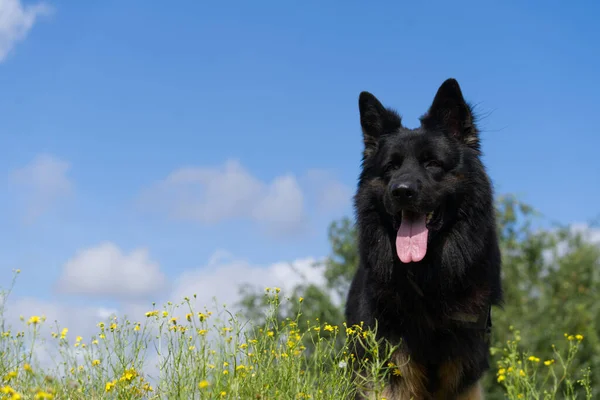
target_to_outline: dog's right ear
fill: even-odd
[[[376,151],[379,139],[383,135],[394,131],[401,127],[401,117],[395,111],[385,108],[377,98],[369,92],[364,91],[359,94],[359,104],[360,120],[363,133],[364,149],[364,156],[365,158],[372,154]]]

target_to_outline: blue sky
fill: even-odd
[[[356,183],[362,143],[356,102],[360,91],[367,90],[402,113],[406,125],[415,127],[443,79],[457,78],[465,96],[486,116],[481,122],[484,158],[498,193],[518,193],[553,222],[585,222],[598,216],[600,200],[597,113],[599,108],[600,28],[595,20],[600,11],[598,2],[460,2],[461,6],[444,2],[341,2],[324,5],[320,2],[181,2],[177,4],[135,1],[74,2],[49,0],[42,8],[33,1],[3,0],[0,6],[21,9],[9,36],[0,39],[1,174],[6,183],[0,187],[1,242],[0,281],[5,283],[14,267],[23,271],[14,295],[50,301],[122,307],[127,301],[127,285],[136,275],[154,271],[147,290],[139,288],[140,299],[162,298],[192,279],[203,281],[193,288],[233,298],[232,282],[248,277],[291,280],[281,263],[328,255],[327,226],[333,219],[353,214],[349,200]],[[80,277],[89,281],[75,291],[76,281],[70,274],[85,270]],[[111,281],[96,288],[89,286],[104,279]],[[111,263],[111,272],[97,272]],[[203,272],[220,280],[203,278]]]

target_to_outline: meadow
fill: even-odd
[[[310,299],[285,297],[279,288],[266,288],[264,292],[265,318],[260,324],[254,324],[239,314],[235,315],[226,308],[194,310],[193,297],[151,309],[134,319],[115,317],[98,323],[96,335],[83,338],[58,321],[49,321],[42,315],[21,316],[21,326],[8,326],[5,317],[5,307],[14,284],[2,291],[0,350],[0,399],[316,399],[320,400],[350,398],[356,390],[365,390],[369,386],[376,399],[385,400],[379,394],[387,375],[401,373],[397,366],[387,361],[394,347],[377,340],[374,332],[358,326],[338,325],[316,319],[302,319],[303,307]],[[491,347],[495,367],[489,371],[508,399],[575,399],[577,390],[585,392],[585,399],[592,399],[591,370],[578,371],[572,367],[584,338],[581,334],[567,332],[556,337],[556,345],[552,345],[553,357],[541,359],[521,347],[521,333],[511,327],[512,336],[502,348]],[[369,356],[361,365],[370,372],[369,378],[355,378],[351,371],[358,362],[348,350],[349,340],[357,340],[368,350]],[[39,348],[51,351],[58,356],[53,365],[42,367],[39,361]],[[293,304],[297,311],[296,318],[277,318],[278,311],[285,303]],[[44,335],[44,329],[49,329],[50,335]]]

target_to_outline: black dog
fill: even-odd
[[[482,399],[483,395],[479,381],[488,368],[489,334],[491,327],[491,305],[501,305],[503,296],[500,276],[501,258],[496,229],[492,186],[481,160],[479,136],[471,106],[466,103],[456,79],[448,79],[440,87],[428,112],[420,118],[421,126],[416,129],[404,128],[397,112],[384,107],[371,93],[361,92],[359,99],[360,118],[364,140],[362,168],[355,200],[360,258],[360,265],[352,282],[346,305],[346,323],[374,327],[377,322],[377,335],[401,346],[391,360],[400,368],[401,376],[391,376],[385,390],[386,400],[409,399]],[[356,347],[358,357],[365,355]]]

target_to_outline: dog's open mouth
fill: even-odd
[[[431,212],[424,214],[403,210],[401,222],[397,232],[396,241],[396,250],[398,256],[402,263],[419,262],[425,257],[427,251],[428,239],[430,229],[435,229],[439,224],[440,217],[439,216],[440,212]]]

